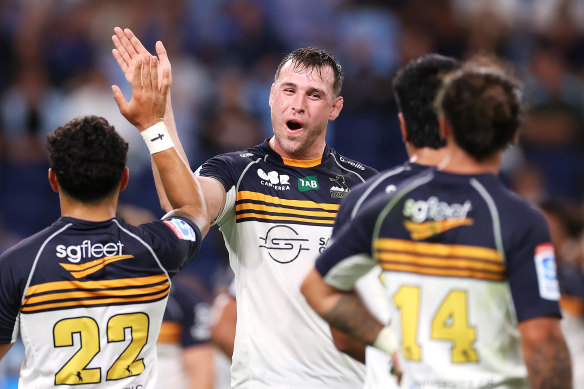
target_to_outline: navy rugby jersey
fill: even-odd
[[[235,278],[237,302],[237,324],[232,369],[232,388],[327,388],[352,389],[362,385],[364,370],[362,365],[337,350],[334,346],[328,325],[309,306],[300,292],[300,285],[320,252],[324,250],[329,239],[341,199],[355,186],[376,173],[374,169],[345,158],[327,145],[321,158],[309,161],[284,159],[270,148],[267,141],[262,144],[242,151],[225,154],[210,159],[199,170],[198,175],[215,178],[226,190],[226,205],[216,222],[224,236]]]
[[[380,193],[391,193],[395,192],[399,184],[411,177],[434,168],[427,166],[409,162],[382,172],[375,176],[356,186],[342,199],[333,229],[333,238],[341,227],[352,220],[363,205]]]
[[[546,222],[542,214],[510,191],[493,174],[458,175],[432,170],[414,177],[400,185],[395,193],[378,195],[367,204],[351,223],[340,230],[332,245],[317,260],[316,267],[327,283],[343,290],[352,289],[356,278],[377,264],[383,269],[392,311],[401,343],[404,372],[402,385],[414,388],[471,387],[495,386],[504,388],[529,387],[526,370],[521,354],[517,323],[532,318],[545,316],[560,317],[554,254]]]
[[[0,257],[0,344],[14,342],[19,333],[25,346],[25,359],[20,376],[20,385],[46,388],[59,385],[91,384],[110,387],[115,380],[120,387],[134,386],[153,387],[156,376],[156,343],[170,286],[170,280],[198,251],[201,241],[201,234],[195,224],[186,219],[174,217],[134,227],[117,218],[101,222],[90,222],[62,216],[51,226],[14,246]]]

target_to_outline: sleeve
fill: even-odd
[[[208,160],[195,171],[196,176],[215,178],[224,186],[226,192],[236,184],[234,177],[235,177],[231,162],[229,164],[229,158],[225,155],[219,155]]]
[[[6,252],[0,259],[0,344],[5,344],[14,343],[17,339],[19,330],[18,319],[21,306],[21,302],[25,281],[18,278],[19,274],[23,274],[23,269],[15,265],[16,261],[12,260]]]
[[[547,224],[543,216],[534,210],[535,218],[522,218],[521,223],[529,223],[529,227],[506,254],[508,278],[517,316],[518,322],[537,317],[548,316],[561,317],[561,314],[558,301],[560,296],[557,278],[557,271],[554,252]]]
[[[179,271],[195,257],[199,250],[202,242],[202,235],[199,229],[194,222],[186,218],[175,216],[145,224],[139,227],[142,229],[144,238],[154,250],[162,265],[169,274],[170,277],[174,277]]]
[[[378,211],[376,206],[369,206],[353,220],[341,227],[336,235],[332,240],[332,243],[318,258],[315,265],[316,269],[328,284],[340,290],[351,290],[358,279],[372,269],[376,263],[372,257],[371,246],[373,229]]]

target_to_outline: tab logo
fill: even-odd
[[[310,190],[315,190],[319,189],[319,184],[316,176],[307,176],[303,178],[298,178],[298,188],[300,192],[304,192]]]

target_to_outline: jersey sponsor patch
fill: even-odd
[[[192,227],[188,223],[181,219],[173,218],[164,220],[163,221],[168,227],[172,229],[175,234],[179,239],[191,241],[196,241],[196,234]]]
[[[558,300],[560,296],[556,267],[554,251],[553,246],[549,243],[545,243],[537,246],[535,250],[534,257],[539,287],[540,297],[547,300]]]

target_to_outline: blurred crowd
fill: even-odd
[[[566,311],[582,320],[584,305],[584,0],[112,0],[0,0],[0,251],[45,227],[59,216],[58,198],[46,182],[48,164],[44,147],[46,134],[72,118],[92,113],[106,117],[130,143],[130,184],[121,197],[124,217],[137,219],[162,216],[151,176],[149,155],[137,131],[120,115],[112,98],[111,85],[117,83],[128,97],[130,89],[111,54],[113,26],[130,27],[152,52],[157,39],[165,43],[173,68],[172,100],[179,132],[193,169],[212,155],[253,146],[272,134],[267,96],[278,64],[284,54],[301,46],[317,46],[331,51],[342,63],[346,79],[342,92],[346,102],[340,116],[330,127],[328,142],[343,154],[382,170],[406,160],[390,80],[402,64],[430,51],[464,60],[477,53],[493,54],[509,63],[524,84],[525,118],[520,143],[505,154],[502,174],[507,184],[520,195],[542,208],[548,216],[558,257],[560,279]],[[228,266],[220,234],[210,234],[199,258],[187,269],[198,276],[210,296],[219,285],[229,282]]]

